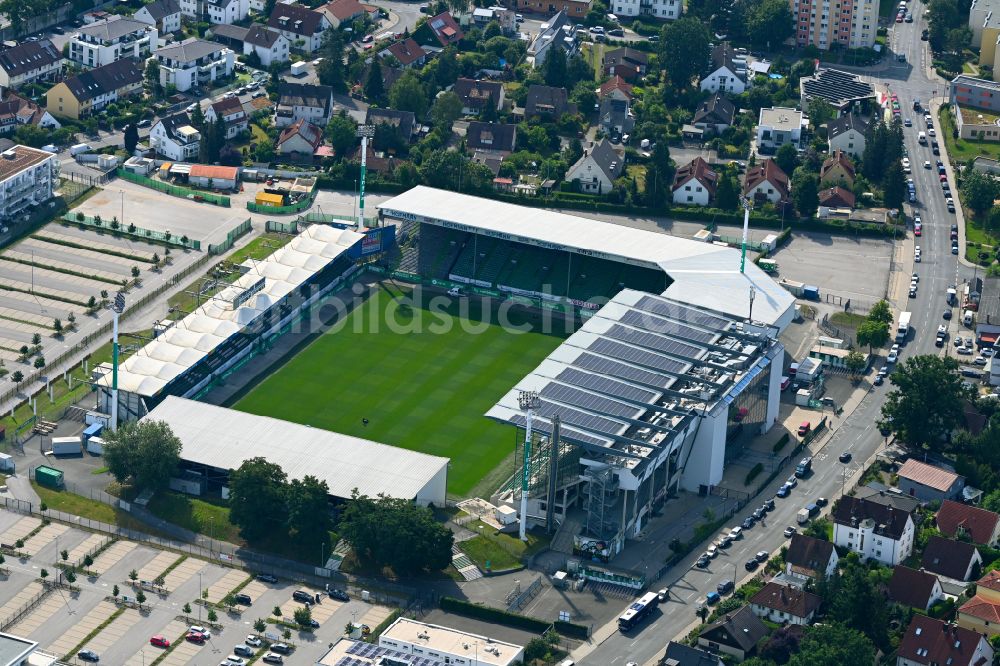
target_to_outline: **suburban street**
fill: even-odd
[[[943,320],[946,289],[972,277],[972,270],[960,264],[956,255],[951,254],[950,227],[960,219],[947,211],[935,164],[938,158],[945,162],[951,184],[956,183],[938,130],[942,157],[933,156],[930,146],[919,146],[916,133],[927,130],[922,116],[911,109],[916,98],[927,108],[932,98],[946,98],[946,85],[930,70],[930,54],[919,33],[927,25],[919,15],[914,23],[890,23],[891,49],[878,73],[857,70],[881,90],[898,94],[903,118],[911,118],[913,127],[904,127],[904,142],[911,161],[917,201],[914,207],[907,206],[907,214],[920,213],[923,222],[922,237],[914,238],[909,223],[906,238],[896,243],[890,296],[896,307],[913,312],[913,329],[900,356],[953,353],[951,342],[957,333],[968,335],[971,330],[961,325],[959,308],[954,308],[951,322]],[[685,635],[699,621],[694,612],[707,594],[726,578],[739,582],[750,577],[742,565],[761,549],[775,554],[787,540],[782,533],[786,527],[796,525],[795,515],[804,505],[822,496],[833,501],[886,442],[875,425],[890,382],[882,386],[870,389],[855,410],[831,421],[834,432],[814,455],[813,475],[802,480],[787,499],[776,498],[777,508],[730,547],[702,571],[692,565],[705,549],[696,549],[661,580],[650,585],[650,589],[669,588],[670,601],[661,605],[652,620],[626,635],[615,630],[615,621],[595,631],[596,646],[587,656],[577,651],[578,663],[600,665],[648,664],[661,657],[667,640]],[[785,477],[780,477],[730,522],[737,525],[781,486]],[[941,323],[950,324],[950,336],[943,350],[934,346],[935,331]],[[921,277],[916,298],[908,298],[909,275],[914,271]],[[913,245],[922,247],[922,263],[913,263]],[[838,462],[839,455],[850,450],[853,459],[846,465]],[[905,64],[895,59],[900,52],[906,55]],[[964,247],[964,231],[960,231],[960,247]],[[931,161],[932,169],[922,167],[925,160]],[[873,363],[877,370],[884,356]],[[938,104],[934,104],[935,128]]]

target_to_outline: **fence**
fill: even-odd
[[[49,593],[50,589],[46,586],[0,622],[0,631],[5,631],[28,613]]]
[[[251,220],[248,218],[235,228],[227,233],[227,237],[225,241],[219,244],[208,244],[208,251],[210,255],[217,255],[227,251],[232,248],[236,240],[251,230]]]
[[[251,212],[269,214],[292,214],[301,212],[311,207],[315,201],[316,193],[315,188],[312,193],[307,197],[287,206],[275,206],[259,205],[252,201],[247,201],[247,207]]]
[[[127,171],[123,169],[118,169],[117,175],[125,180],[156,190],[175,197],[190,199],[200,202],[204,202],[227,208],[231,206],[231,201],[229,197],[208,192],[187,188],[156,180]]]
[[[335,222],[339,222],[356,223],[358,217],[342,215],[328,214],[320,212],[310,212],[298,218],[297,222],[302,222],[328,224]],[[365,223],[368,228],[378,227],[378,216],[365,218]]]
[[[298,221],[284,222],[269,220],[265,221],[265,231],[292,235],[296,235],[298,232]]]
[[[115,235],[126,236],[140,240],[150,241],[173,245],[185,249],[201,250],[201,241],[190,239],[185,236],[178,237],[168,232],[163,232],[142,228],[130,223],[126,228],[115,218],[110,222],[103,220],[98,216],[91,217],[79,212],[75,213],[68,212],[62,216],[64,222],[103,231],[107,231]],[[117,224],[117,228],[111,226]]]

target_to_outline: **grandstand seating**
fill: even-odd
[[[417,243],[418,249],[418,273],[427,278],[446,279],[452,265],[470,239],[470,235],[466,233],[436,226],[424,224],[420,226],[419,239]]]

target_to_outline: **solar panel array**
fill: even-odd
[[[803,91],[810,96],[818,96],[826,99],[834,103],[840,103],[852,99],[874,96],[874,88],[869,84],[860,80],[853,74],[837,70],[826,69],[819,71],[817,79],[806,79],[802,80]]]
[[[700,343],[709,343],[716,337],[715,333],[699,329],[646,312],[630,309],[619,321],[624,324],[661,334],[676,336]]]
[[[612,399],[569,386],[553,382],[544,387],[540,392],[541,397],[560,402],[591,411],[628,419],[637,419],[644,410],[633,406],[618,402]]]
[[[561,429],[561,435],[563,438],[600,447],[606,447],[608,443],[607,440],[591,435],[583,431],[573,428],[564,426]],[[533,429],[539,433],[546,435],[551,435],[551,424],[549,420],[536,418],[533,421]],[[522,428],[526,428],[526,417],[522,414],[517,413],[512,416],[507,420],[511,423]]]
[[[630,346],[605,338],[597,338],[587,348],[588,350],[625,361],[675,374],[683,374],[688,364],[677,361],[645,350]]]
[[[563,370],[557,375],[557,379],[566,383],[597,391],[606,394],[644,404],[651,404],[659,395],[655,392],[651,391],[608,378],[586,372],[571,367]]]
[[[341,658],[336,662],[335,666],[372,666],[372,661],[368,660],[364,660],[354,657],[346,656]]]
[[[685,358],[695,359],[702,355],[705,349],[690,344],[657,334],[631,328],[615,323],[608,331],[606,335],[618,340],[666,354],[676,355]]]
[[[360,641],[356,641],[347,651],[351,655],[355,655],[372,661],[383,655],[411,666],[435,666],[439,661],[430,658],[409,654]],[[371,662],[344,656],[334,666],[370,666]]]
[[[673,382],[673,378],[648,370],[636,367],[614,360],[588,353],[584,353],[579,356],[574,363],[575,366],[601,374],[617,377],[648,386],[664,389],[668,388]]]
[[[587,430],[612,436],[616,435],[624,429],[624,424],[602,416],[585,412],[574,408],[552,402],[543,398],[537,411],[541,416],[551,419],[554,415],[559,415],[563,423],[578,426]]]
[[[640,298],[635,307],[663,316],[690,322],[703,327],[720,330],[724,330],[729,326],[730,320],[699,310],[648,295]]]

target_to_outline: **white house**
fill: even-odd
[[[279,32],[289,40],[291,48],[311,53],[320,48],[326,31],[332,27],[327,17],[322,13],[297,4],[289,4],[277,3],[270,16],[267,24],[270,28]]]
[[[113,16],[108,19],[89,24],[79,29],[69,40],[69,60],[89,68],[100,67],[125,58],[144,60],[152,53],[158,42],[158,33],[156,27],[143,22],[118,16]]]
[[[830,153],[839,150],[856,159],[860,158],[865,147],[869,123],[858,116],[851,114],[832,120],[828,123],[828,142]]]
[[[323,133],[321,129],[303,120],[299,120],[283,130],[276,145],[280,155],[293,155],[312,158],[317,148],[322,145]]]
[[[611,143],[605,138],[588,150],[584,149],[584,154],[568,171],[565,177],[566,181],[571,182],[578,181],[581,192],[598,194],[610,192],[614,186],[614,180],[618,178],[624,170],[624,157],[617,154],[614,150]]]
[[[621,17],[647,16],[653,18],[663,20],[674,20],[680,16],[684,4],[679,0],[623,0],[614,0],[611,9],[616,16]]]
[[[734,94],[742,94],[748,86],[748,75],[747,62],[745,56],[737,54],[729,42],[722,42],[715,47],[712,52],[709,73],[702,77],[700,81],[700,86],[702,90],[715,93],[720,92]]]
[[[773,581],[768,583],[750,599],[750,607],[753,613],[759,617],[781,624],[789,624],[806,625],[811,624],[823,600],[820,596],[793,586],[786,586]]]
[[[278,32],[259,24],[254,24],[247,33],[243,42],[243,52],[245,56],[255,52],[260,59],[261,64],[265,69],[273,63],[283,63],[289,60],[290,45],[288,39]]]
[[[52,198],[54,188],[58,186],[58,177],[61,163],[55,154],[22,145],[16,145],[0,153],[0,219],[9,220],[47,201]]]
[[[898,564],[893,570],[893,574],[889,582],[887,590],[889,599],[896,603],[926,611],[935,603],[945,597],[939,578],[932,573],[911,568]]]
[[[62,54],[49,40],[45,39],[34,42],[21,42],[11,47],[0,49],[0,88],[16,88],[35,81],[55,81],[61,78],[64,61]]]
[[[753,167],[748,167],[744,178],[743,196],[751,199],[759,203],[771,203],[776,204],[789,201],[789,179],[773,159],[767,158],[760,161]]]
[[[279,101],[276,109],[275,122],[276,127],[282,128],[290,125],[299,120],[304,120],[314,125],[324,126],[328,123],[334,108],[332,88],[328,86],[282,82],[278,88]]]
[[[910,513],[868,500],[844,495],[837,503],[832,513],[834,527],[833,542],[837,547],[855,552],[863,559],[874,559],[890,566],[901,563],[912,553],[915,529]]]
[[[160,66],[160,83],[165,87],[172,84],[180,91],[186,91],[197,86],[211,86],[216,80],[232,76],[235,58],[233,51],[217,43],[193,38],[158,50],[156,56]]]
[[[994,651],[986,637],[982,634],[951,622],[947,623],[921,614],[914,614],[897,650],[896,666],[985,666],[993,663]]]
[[[786,143],[791,143],[796,149],[800,148],[802,132],[805,122],[803,113],[797,109],[783,107],[761,108],[756,135],[757,151],[763,154],[771,154]]]
[[[178,0],[154,0],[154,2],[143,6],[133,14],[134,19],[156,27],[159,35],[178,32],[181,28],[181,8]]]
[[[222,117],[226,127],[225,139],[232,139],[249,130],[248,118],[242,104],[237,97],[223,99],[210,105],[204,115],[207,122],[215,123],[218,117]]]
[[[249,16],[250,4],[249,0],[179,0],[181,10],[184,15],[197,21],[206,21],[214,25],[235,23]]]
[[[154,124],[150,131],[149,138],[151,148],[158,154],[168,159],[176,161],[189,161],[196,158],[199,154],[200,134],[192,125],[189,117],[185,112],[161,119]]]
[[[687,205],[708,206],[714,197],[718,181],[718,174],[710,168],[707,162],[699,156],[676,171],[672,191],[673,203],[681,205]]]

